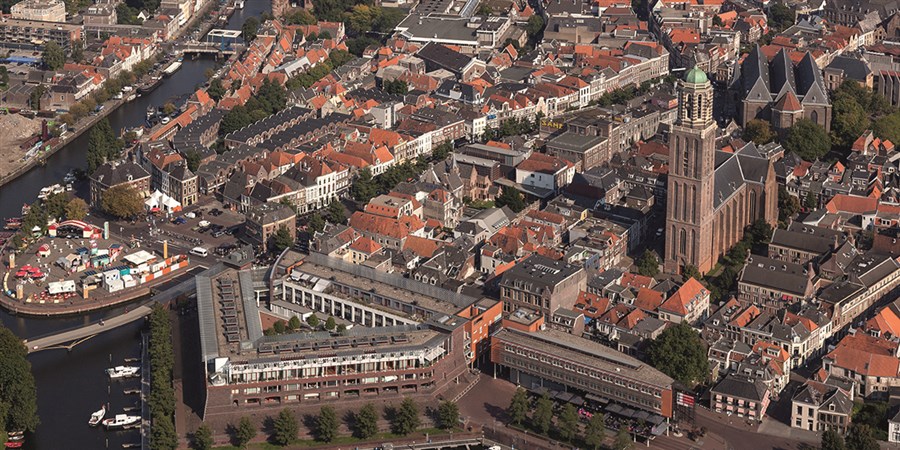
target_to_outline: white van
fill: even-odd
[[[196,247],[190,250],[191,255],[192,254],[197,255],[201,257],[205,257],[208,256],[208,250],[202,247]]]

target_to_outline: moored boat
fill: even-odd
[[[101,409],[91,414],[88,424],[93,427],[99,425],[103,419],[106,413],[106,408],[104,404]]]
[[[141,420],[141,416],[134,416],[123,414],[118,414],[111,418],[102,420],[102,424],[108,429],[112,429],[121,428],[136,424]]]
[[[109,377],[114,379],[117,378],[123,378],[132,377],[137,375],[140,369],[139,367],[131,366],[116,366],[116,367],[105,369]]]

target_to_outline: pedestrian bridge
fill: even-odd
[[[70,350],[76,346],[102,333],[128,324],[145,317],[151,313],[153,303],[166,303],[195,290],[194,276],[190,276],[171,288],[154,296],[147,302],[118,316],[104,319],[70,329],[56,332],[52,334],[24,340],[25,345],[29,354],[44,350],[61,349]]]

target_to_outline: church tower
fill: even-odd
[[[685,266],[694,265],[702,273],[709,271],[715,263],[712,253],[714,215],[715,145],[717,126],[712,116],[713,90],[706,74],[696,67],[688,71],[680,85],[678,117],[670,135],[669,169],[667,191],[664,268],[667,273],[680,273]]]

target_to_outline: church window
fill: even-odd
[[[671,258],[674,259],[677,257],[677,244],[676,242],[672,242],[671,249]],[[671,240],[674,240],[676,235],[676,230],[674,224],[672,227],[669,235]]]
[[[757,216],[756,205],[757,201],[756,197],[756,193],[753,189],[750,192],[750,216],[755,219]]]
[[[681,229],[679,234],[680,252],[682,255],[686,255],[687,251],[687,234],[685,230]]]
[[[697,212],[698,208],[697,201],[697,190],[696,186],[691,186],[692,204],[692,219],[694,223],[698,222]]]
[[[818,124],[818,115],[817,111],[813,110],[811,114],[811,121]]]
[[[686,141],[685,147],[682,151],[682,175],[689,176],[689,165],[690,153],[688,149],[689,145],[689,141]]]

